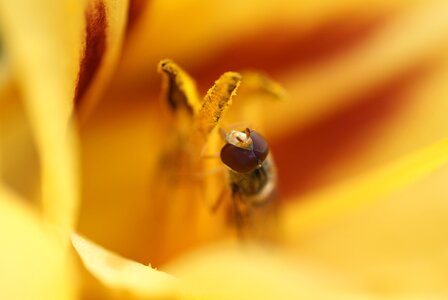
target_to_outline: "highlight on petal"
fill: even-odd
[[[6,1],[0,3],[1,13],[0,19],[6,52],[11,61],[12,68],[31,120],[31,124],[41,162],[42,199],[44,216],[49,222],[59,225],[63,231],[70,231],[75,222],[78,198],[76,148],[76,138],[72,128],[68,125],[75,103],[79,108],[78,117],[85,118],[93,106],[101,91],[102,87],[109,77],[119,56],[125,27],[128,1],[111,1],[103,0],[79,1],[67,0],[50,3],[46,1],[30,1],[20,0],[12,2]]]
[[[44,217],[50,223],[58,225],[62,231],[69,231],[73,228],[76,217],[77,200],[76,158],[74,146],[75,140],[72,131],[66,127],[72,112],[74,85],[79,66],[81,42],[80,32],[83,27],[83,6],[81,1],[55,1],[50,4],[46,1],[20,1],[0,1],[0,20],[6,53],[11,62],[12,68],[27,109],[41,162],[42,199]]]
[[[138,297],[162,299],[174,298],[179,295],[180,291],[177,279],[170,275],[139,263],[129,260],[109,251],[78,235],[72,234],[72,244],[80,257],[86,269],[97,279],[108,288],[111,293],[126,293]]]
[[[282,212],[281,218],[284,222],[285,238],[292,242],[296,242],[302,234],[323,226],[356,208],[376,200],[382,196],[396,190],[430,174],[448,162],[448,139],[445,139],[418,151],[362,176],[348,180],[343,183],[315,193],[307,197],[295,200],[293,204],[285,205]]]
[[[415,273],[407,275],[415,281],[416,286],[421,281],[430,281],[437,278],[442,289],[434,291],[428,290],[417,292],[411,292],[407,289],[399,290],[382,290],[375,285],[378,281],[368,277],[350,274],[342,265],[332,265],[330,256],[330,263],[323,262],[318,255],[314,257],[305,254],[295,253],[273,248],[269,249],[252,245],[234,245],[223,243],[212,245],[185,254],[162,268],[175,276],[184,283],[183,295],[188,299],[301,299],[384,299],[393,300],[416,299],[443,299],[447,292],[443,287],[444,277],[432,277],[431,273],[425,274],[430,278],[421,278]],[[382,267],[375,271],[377,277],[391,279],[388,264],[403,264],[406,258],[389,261],[383,262]],[[359,263],[365,268],[375,269],[361,251],[353,264]],[[425,262],[418,260],[410,262],[407,272],[412,273],[415,266]],[[395,272],[392,277],[392,284],[400,281],[400,277],[405,275]],[[342,246],[346,261],[350,261],[350,250]],[[322,245],[331,253],[332,243]],[[441,274],[446,274],[446,270],[439,267]],[[308,251],[312,252],[313,243]],[[329,242],[337,243],[336,239]]]
[[[76,293],[76,283],[74,271],[64,249],[56,238],[50,234],[34,212],[23,205],[24,200],[15,195],[2,184],[0,188],[0,268],[0,298],[13,300],[30,299],[75,299]]]
[[[446,199],[446,183],[448,176],[448,164],[424,178],[381,198],[381,200],[364,207],[351,214],[337,220],[329,226],[323,227],[311,233],[301,236],[299,243],[294,244],[293,251],[325,265],[338,268],[341,272],[362,283],[375,295],[386,298],[400,295],[404,298],[442,299],[448,296],[447,283],[448,271],[445,267],[448,263],[448,218],[448,203]]]
[[[185,293],[194,299],[373,299],[373,297],[363,293],[356,283],[345,280],[344,276],[333,271],[325,269],[308,261],[304,258],[292,256],[280,249],[271,248],[248,244],[244,245],[227,242],[218,243],[189,253],[169,263],[164,269],[182,280],[185,284]]]

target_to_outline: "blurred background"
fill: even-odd
[[[122,47],[118,52],[116,65],[108,71],[109,77],[100,92],[77,98],[74,106],[79,115],[81,199],[79,231],[98,243],[126,257],[148,263],[147,249],[155,245],[145,241],[146,213],[151,210],[151,191],[148,183],[158,174],[153,174],[169,125],[169,118],[161,100],[161,76],[157,72],[157,63],[164,58],[173,59],[195,78],[202,96],[223,72],[251,70],[263,72],[281,84],[288,92],[287,98],[280,102],[260,101],[260,124],[270,144],[279,172],[280,202],[285,203],[299,201],[323,188],[357,177],[443,138],[448,136],[448,1],[326,1],[212,1],[184,0],[175,2],[158,0],[146,1],[134,0],[129,2],[126,25],[122,33]],[[351,279],[356,279],[362,287],[382,295],[448,295],[448,218],[447,185],[448,171],[446,167],[426,178],[331,224],[307,233],[294,251],[306,259],[335,269]],[[23,103],[8,101],[2,110],[2,139],[7,146],[2,149],[3,179],[23,194],[33,198],[39,166]],[[20,93],[13,87],[9,93]],[[234,102],[243,101],[236,95]]]

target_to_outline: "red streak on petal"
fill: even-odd
[[[218,78],[221,73],[231,70],[237,71],[247,69],[259,69],[271,75],[275,75],[292,68],[306,70],[326,61],[361,44],[370,37],[390,19],[388,16],[382,15],[369,18],[357,16],[341,17],[321,24],[311,29],[293,29],[277,24],[272,25],[248,35],[243,36],[232,44],[226,46],[210,60],[206,60],[203,65],[196,70],[191,70],[193,75],[205,89],[213,78]]]
[[[275,23],[251,33],[240,36],[237,40],[224,46],[211,57],[204,58],[199,65],[193,68],[186,68],[197,82],[203,95],[218,77],[226,71],[259,70],[270,75],[274,78],[290,70],[305,72],[312,68],[336,58],[344,52],[351,51],[365,42],[394,16],[382,14],[374,17],[347,16],[327,21],[312,28],[287,28],[283,25]],[[148,95],[139,99],[145,102],[149,99],[159,99],[160,87],[160,81],[154,81],[149,84],[133,86],[133,91]]]
[[[91,6],[89,6],[85,13],[86,27],[86,32],[84,53],[83,53],[78,76],[78,81],[75,90],[75,96],[74,98],[75,106],[79,105],[83,96],[84,96],[96,74],[101,64],[106,48],[106,39],[107,19],[105,6],[102,1],[97,1]]]
[[[126,32],[130,32],[144,11],[147,5],[150,1],[148,0],[130,0],[129,4],[128,15],[128,19],[127,23]]]
[[[281,198],[286,198],[304,193],[320,185],[327,183],[328,179],[322,179],[322,175],[334,166],[335,162],[346,162],[350,165],[350,161],[366,149],[365,142],[372,138],[372,135],[378,127],[384,127],[392,119],[402,112],[409,103],[409,98],[406,97],[406,92],[428,72],[429,66],[421,66],[403,73],[381,86],[372,88],[360,95],[353,96],[352,105],[300,130],[271,142],[272,150],[278,166]]]

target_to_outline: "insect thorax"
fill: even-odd
[[[267,158],[262,164],[262,165],[252,171],[245,173],[236,172],[230,169],[229,174],[230,184],[233,198],[239,198],[244,202],[252,206],[255,205],[261,205],[268,202],[272,199],[271,195],[275,192],[275,171],[271,159]]]

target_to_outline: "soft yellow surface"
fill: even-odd
[[[446,182],[448,174],[448,168],[446,166],[417,182],[381,198],[376,202],[359,209],[354,213],[339,219],[330,225],[312,231],[302,237],[295,247],[295,255],[303,255],[308,260],[316,260],[341,274],[359,282],[359,286],[368,290],[379,298],[400,297],[413,299],[444,298],[448,296],[447,271],[448,260],[447,219]]]
[[[413,182],[434,172],[439,168],[448,162],[448,140],[445,139],[414,153],[408,155],[388,165],[383,166],[358,177],[347,180],[335,186],[320,191],[307,197],[303,197],[291,202],[293,204],[284,206],[284,215],[280,218],[285,221],[285,227],[287,239],[295,241],[300,239],[300,234],[315,227],[324,226],[328,222],[335,218],[339,218],[353,209],[367,204],[372,201],[374,201],[391,192],[413,183]]]
[[[170,263],[166,268],[170,272],[183,280],[185,284],[185,293],[193,299],[338,299],[373,299],[373,297],[356,288],[352,282],[347,281],[341,276],[303,259],[299,256],[290,256],[281,249],[269,248],[251,244],[243,245],[227,242],[214,244],[183,256]]]
[[[110,289],[110,294],[122,294],[154,299],[167,298],[173,298],[179,294],[179,284],[175,278],[165,273],[119,256],[74,233],[72,237],[72,242],[84,265],[100,282]]]
[[[48,232],[33,210],[21,204],[23,200],[1,184],[0,189],[0,262],[0,294],[2,299],[20,300],[25,299],[57,300],[64,299],[68,300],[76,298],[76,282],[71,262],[61,246],[60,241]]]
[[[78,198],[78,192],[76,170],[76,148],[70,127],[67,131],[67,125],[71,114],[74,85],[77,76],[81,42],[81,37],[80,33],[84,25],[83,20],[83,1],[0,1],[0,16],[3,36],[7,53],[14,71],[13,75],[17,80],[29,117],[40,158],[41,168],[43,214],[48,222],[59,226],[59,230],[67,231],[72,229],[76,221],[76,210]]]

